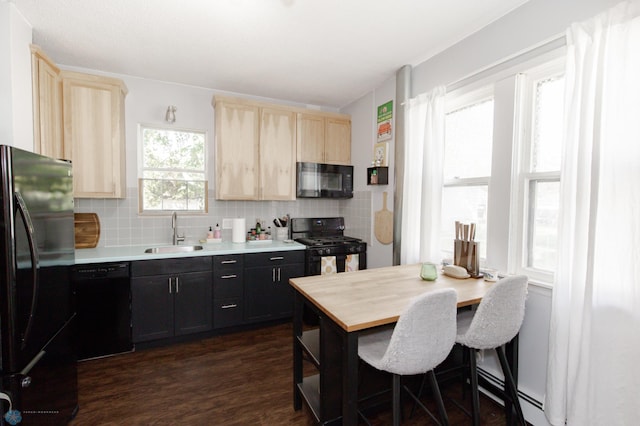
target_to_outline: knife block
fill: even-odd
[[[479,243],[474,241],[468,241],[456,239],[454,241],[454,264],[465,268],[472,277],[477,278],[481,276],[479,268]]]

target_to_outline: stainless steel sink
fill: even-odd
[[[163,253],[177,253],[197,251],[203,249],[203,247],[199,245],[172,245],[170,246],[165,246],[149,248],[145,250],[145,253],[150,253],[154,254]]]

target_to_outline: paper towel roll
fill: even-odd
[[[245,218],[234,218],[232,225],[232,243],[242,243],[246,242],[246,225]]]

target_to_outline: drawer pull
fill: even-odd
[[[221,308],[221,309],[225,309],[236,308],[237,306],[237,304],[230,304],[226,305],[222,305]]]
[[[282,260],[285,258],[282,256],[274,256],[276,257],[271,257],[270,260],[273,261],[278,260]]]
[[[233,264],[237,263],[237,260],[225,260],[221,261],[221,264]]]
[[[237,275],[235,274],[232,274],[228,275],[224,275],[219,278],[223,279],[230,279],[237,278]]]

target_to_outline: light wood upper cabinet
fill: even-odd
[[[324,117],[314,114],[298,113],[297,118],[297,161],[303,162],[324,163],[325,158],[324,153],[325,129],[325,121]]]
[[[32,71],[33,101],[34,135],[34,151],[53,158],[71,160],[70,149],[65,150],[63,143],[62,120],[62,94],[60,74],[60,70],[50,58],[36,45],[31,45]]]
[[[122,198],[126,197],[125,155],[124,99],[128,90],[121,80],[117,79],[74,72],[62,71],[64,139],[64,145],[71,147],[74,178],[74,196],[81,198]]]
[[[260,185],[261,191],[260,198],[266,200],[290,200],[295,199],[296,189],[296,182],[295,125],[295,113],[290,111],[272,108],[261,108],[260,131]]]
[[[348,119],[343,119],[327,117],[325,121],[325,163],[332,164],[340,164],[351,165],[351,121]]]
[[[304,162],[351,165],[351,121],[347,117],[324,113],[301,112],[297,116],[297,161]]]
[[[226,200],[295,200],[295,112],[231,98],[216,98],[215,104],[216,150],[216,198]]]
[[[257,106],[229,101],[215,101],[216,162],[216,198],[226,200],[252,200],[259,199],[259,144],[260,114]]]

